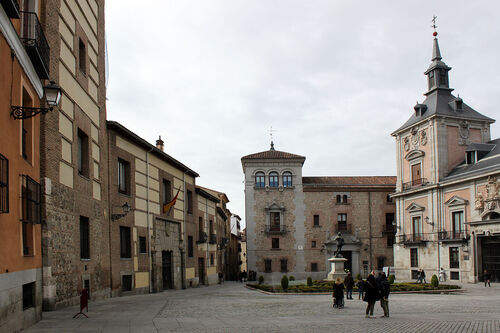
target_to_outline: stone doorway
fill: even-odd
[[[485,237],[481,239],[481,252],[482,268],[480,273],[481,277],[485,269],[491,274],[491,282],[500,282],[500,236],[494,236],[492,237]]]
[[[162,251],[162,271],[163,289],[173,289],[173,285],[172,262],[172,251]]]

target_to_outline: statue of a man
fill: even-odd
[[[344,240],[341,234],[341,232],[338,232],[337,236],[333,239],[335,240],[337,244],[337,248],[334,254],[334,257],[342,257],[341,253],[342,247],[344,244]]]

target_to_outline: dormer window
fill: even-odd
[[[476,161],[476,151],[470,151],[466,152],[466,164],[474,164]]]

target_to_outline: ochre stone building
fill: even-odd
[[[276,151],[272,142],[270,150],[245,156],[241,159],[245,178],[246,246],[248,271],[254,271],[268,279],[277,283],[283,274],[293,275],[296,279],[304,279],[309,276],[315,279],[325,279],[330,269],[328,261],[336,248],[333,241],[334,236],[341,232],[345,240],[343,256],[348,259],[345,266],[355,274],[367,275],[370,270],[393,265],[394,221],[395,206],[389,196],[394,190],[396,178],[391,176],[355,177],[302,177],[302,168],[305,157],[285,152]]]
[[[428,280],[433,273],[446,280],[450,279],[465,282],[476,282],[483,279],[484,269],[489,271],[494,282],[500,280],[500,195],[499,191],[500,161],[499,139],[490,140],[490,126],[494,120],[475,111],[459,97],[453,95],[449,83],[448,73],[451,69],[442,60],[437,38],[434,38],[431,64],[426,71],[428,86],[424,101],[415,105],[414,112],[406,123],[393,133],[397,146],[397,181],[396,192],[393,196],[397,209],[397,243],[395,247],[395,269],[397,279],[414,279],[419,268],[425,269]]]

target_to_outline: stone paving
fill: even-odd
[[[269,295],[247,289],[241,283],[227,282],[222,285],[181,290],[168,291],[157,294],[122,297],[93,302],[89,306],[89,318],[80,317],[73,320],[72,316],[78,311],[77,307],[66,308],[58,311],[43,313],[43,320],[26,331],[31,333],[52,332],[233,332],[406,332],[500,332],[500,285],[494,285],[490,288],[486,288],[482,285],[464,285],[464,292],[459,294],[440,294],[436,295],[406,294],[390,295],[390,318],[380,318],[382,310],[378,302],[375,308],[376,319],[364,318],[365,302],[358,300],[346,300],[345,309],[333,309],[331,295]]]

